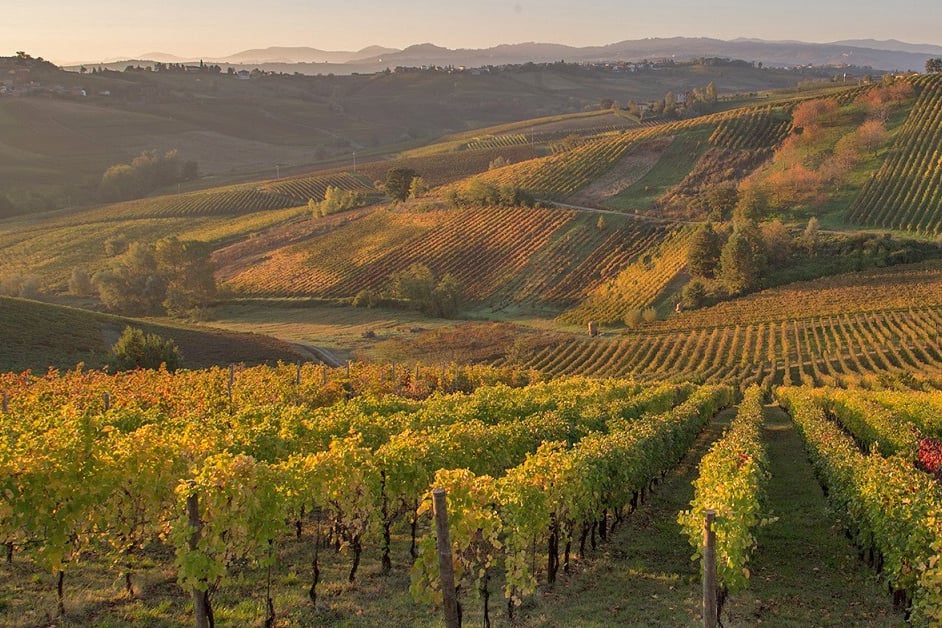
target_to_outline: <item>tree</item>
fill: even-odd
[[[387,171],[384,187],[387,196],[396,201],[404,201],[408,198],[412,181],[418,175],[413,169],[405,168],[394,168]]]
[[[765,212],[766,208],[766,200],[762,192],[754,188],[747,188],[740,195],[733,211],[732,221],[735,228],[742,228],[749,225],[755,225]]]
[[[706,204],[709,211],[711,220],[722,221],[728,220],[737,204],[739,199],[739,194],[735,185],[730,183],[711,187],[707,192],[705,198]]]
[[[113,346],[111,364],[116,370],[132,370],[137,368],[150,369],[158,369],[164,364],[168,371],[173,371],[179,366],[180,358],[178,347],[172,340],[163,338],[156,334],[145,334],[141,329],[128,326]]]
[[[198,162],[191,160],[187,160],[182,164],[180,178],[184,181],[191,181],[199,178],[199,169]]]
[[[324,199],[319,202],[309,199],[308,208],[312,211],[314,218],[325,216],[342,211],[348,210],[363,204],[365,198],[362,192],[350,190],[344,190],[336,186],[328,185],[326,189]]]
[[[499,156],[489,162],[488,166],[488,170],[493,170],[504,167],[511,163],[503,156]]]
[[[721,243],[719,235],[715,232],[711,223],[707,223],[698,229],[694,234],[688,249],[687,262],[688,273],[695,277],[713,277],[715,270],[719,264],[721,251]]]
[[[420,263],[414,263],[405,270],[394,273],[390,276],[390,295],[394,298],[403,300],[408,302],[418,309],[424,309],[431,301],[432,294],[436,286],[434,275],[428,267]]]
[[[779,267],[787,262],[791,255],[792,247],[792,238],[784,224],[779,220],[775,220],[761,225],[761,230],[764,246],[764,250],[768,263],[775,267]]]
[[[809,255],[814,256],[816,252],[818,241],[819,223],[817,218],[812,216],[809,221],[803,233],[801,240],[802,244],[806,249]]]
[[[462,289],[457,279],[449,273],[446,273],[438,283],[432,295],[432,306],[434,315],[439,317],[450,318],[457,314],[462,302]]]
[[[125,252],[117,257],[110,268],[95,274],[93,281],[98,290],[101,301],[110,310],[132,315],[158,314],[166,291],[166,287],[163,277],[158,273],[157,264],[153,251],[153,246],[134,241]]]
[[[877,148],[882,145],[888,140],[889,136],[888,132],[882,121],[877,119],[873,119],[864,122],[857,130],[857,136],[868,152],[874,153]]]
[[[82,268],[74,267],[68,283],[69,293],[75,296],[87,296],[94,293],[94,286],[88,273]]]
[[[935,73],[942,72],[942,58],[932,58],[927,60],[925,65],[925,69],[927,73]]]
[[[428,193],[429,187],[423,178],[419,176],[415,176],[410,183],[409,198],[416,199],[423,197]]]
[[[804,133],[809,133],[814,129],[819,126],[826,115],[837,110],[839,106],[837,100],[832,98],[805,101],[795,106],[792,112],[792,118],[794,127],[802,129]]]
[[[158,241],[155,245],[133,242],[124,253],[114,258],[111,267],[95,274],[92,280],[97,289],[102,303],[110,310],[131,315],[140,315],[166,313],[176,316],[199,314],[215,296],[215,284],[210,257],[211,249],[208,244],[194,241],[180,241],[172,237]]]
[[[715,103],[718,98],[717,89],[714,83],[712,81],[707,84],[704,93],[704,97],[707,103]]]
[[[174,237],[159,240],[155,246],[155,255],[159,271],[164,278],[166,287],[164,297],[161,303],[167,313],[173,316],[184,316],[199,317],[216,295],[216,289],[211,258],[212,249],[209,244],[197,241],[181,241]]]
[[[683,289],[681,301],[682,306],[687,309],[697,309],[702,305],[706,298],[706,288],[703,282],[695,279],[688,283]]]
[[[757,287],[764,269],[765,259],[761,249],[761,241],[754,229],[747,228],[735,230],[723,248],[720,260],[720,278],[731,294],[739,294]]]
[[[408,269],[390,275],[389,295],[404,302],[410,307],[431,316],[450,317],[457,313],[462,300],[462,290],[460,284],[451,274],[447,273],[438,282],[430,269],[423,264],[412,264]]]

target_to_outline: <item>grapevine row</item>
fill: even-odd
[[[717,575],[723,598],[728,594],[735,594],[748,586],[749,576],[748,564],[756,545],[755,532],[767,517],[764,507],[764,496],[768,475],[768,460],[762,437],[763,416],[762,391],[755,385],[747,390],[729,429],[701,460],[697,480],[693,481],[695,491],[689,510],[679,513],[678,519],[690,544],[700,557],[703,552],[703,529],[704,513],[709,510],[715,511],[716,518],[713,526],[716,532]]]
[[[875,384],[880,377],[915,372],[937,377],[942,371],[942,340],[937,333],[942,320],[942,308],[933,306],[906,310],[848,314],[779,322],[720,326],[670,332],[629,332],[624,335],[591,339],[561,336],[540,339],[530,346],[523,357],[516,357],[526,365],[550,376],[575,373],[596,376],[629,376],[645,380],[684,379],[714,382],[758,383],[767,386],[779,383],[842,386],[864,383]]]
[[[836,512],[845,513],[851,533],[857,544],[882,566],[882,575],[894,591],[910,599],[910,619],[915,625],[934,624],[942,620],[942,591],[938,584],[942,578],[942,566],[937,559],[942,547],[942,494],[936,481],[929,475],[915,469],[909,460],[900,456],[885,457],[876,452],[865,455],[837,425],[827,419],[823,410],[804,389],[781,389],[777,395],[797,425],[820,480],[827,488],[828,499]]]
[[[866,184],[849,209],[848,218],[856,223],[928,234],[936,234],[942,231],[942,79],[934,75],[929,75],[914,83],[920,93],[913,108],[890,148],[889,153],[879,170]]]
[[[273,560],[271,546],[286,534],[285,521],[293,521],[299,535],[305,524],[333,536],[354,552],[350,578],[354,580],[363,548],[377,527],[383,530],[384,563],[388,563],[390,525],[410,511],[415,536],[418,500],[435,470],[470,466],[472,471],[499,473],[518,464],[543,441],[581,442],[616,422],[671,406],[690,389],[669,386],[645,393],[632,383],[565,381],[518,390],[481,388],[474,395],[433,398],[423,404],[393,397],[383,400],[365,398],[313,411],[293,400],[285,405],[258,405],[235,410],[224,400],[201,408],[166,400],[180,390],[137,387],[139,404],[112,407],[74,402],[75,381],[51,374],[42,381],[21,383],[2,421],[7,438],[0,454],[0,536],[55,573],[71,569],[83,551],[109,552],[123,568],[132,594],[132,573],[144,567],[139,549],[167,537],[176,549],[178,581],[185,588],[205,593],[230,577],[233,564],[243,561],[265,564]],[[467,417],[481,412],[488,413],[489,423]],[[178,384],[190,388],[195,384],[185,373]],[[3,384],[13,386],[19,376],[7,375]],[[677,448],[679,439],[667,436],[667,441]],[[40,392],[51,385],[54,394]]]

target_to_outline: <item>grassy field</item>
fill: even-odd
[[[47,368],[70,369],[82,361],[89,368],[100,368],[110,359],[110,348],[126,326],[134,326],[173,340],[178,346],[182,355],[182,366],[189,368],[205,368],[213,365],[244,362],[248,364],[308,359],[289,343],[252,332],[238,333],[184,325],[168,321],[138,320],[90,312],[80,309],[4,297],[0,297],[0,366],[1,371],[20,371],[29,369],[42,374]]]
[[[618,210],[641,211],[649,210],[655,201],[683,179],[708,147],[707,141],[713,129],[706,128],[679,134],[661,156],[656,165],[638,180],[603,203],[605,207]]]

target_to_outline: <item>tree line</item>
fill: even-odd
[[[198,162],[190,160],[182,160],[175,149],[162,154],[155,150],[143,152],[128,163],[115,164],[105,171],[100,182],[99,191],[102,200],[111,201],[127,200],[142,197],[162,187],[196,179],[199,175]]]

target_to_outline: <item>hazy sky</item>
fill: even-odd
[[[682,0],[466,0],[342,0],[334,3],[317,0],[18,0],[3,0],[0,6],[0,55],[6,56],[20,50],[61,63],[129,57],[156,51],[190,57],[221,57],[249,48],[275,46],[307,46],[330,50],[355,50],[374,44],[400,48],[416,43],[430,42],[451,48],[479,48],[504,43],[539,41],[585,46],[611,43],[627,39],[666,36],[750,37],[824,42],[852,38],[897,39],[910,42],[942,44],[942,0],[724,0],[704,1]]]

